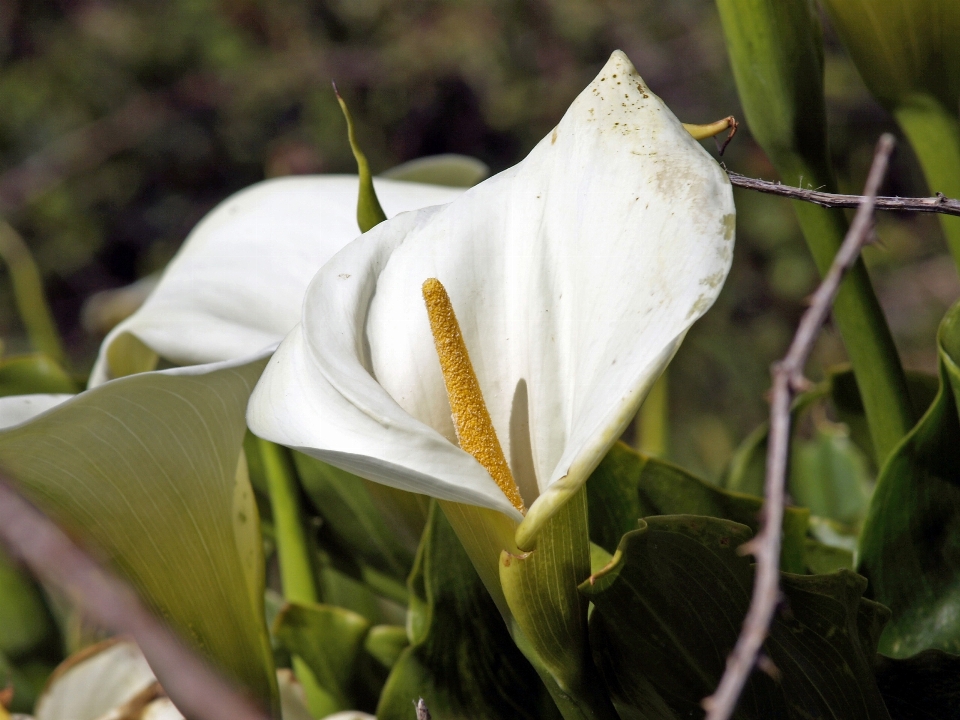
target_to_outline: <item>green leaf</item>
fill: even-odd
[[[503,718],[546,720],[557,717],[556,710],[534,670],[516,647],[500,614],[445,516],[434,503],[432,507],[409,582],[411,601],[407,628],[412,643],[400,656],[389,676],[376,711],[377,720],[411,720],[413,703],[419,696],[424,698],[434,717],[444,720],[499,720]]]
[[[847,366],[838,366],[828,371],[826,380],[830,399],[839,420],[849,427],[851,440],[870,457],[874,457],[873,447],[867,424],[863,402],[853,373]],[[915,416],[919,419],[930,406],[936,396],[939,385],[938,376],[916,371],[908,371],[906,375],[908,389]]]
[[[484,162],[469,156],[450,153],[419,158],[398,165],[384,172],[379,176],[389,179],[453,187],[471,187],[489,177],[490,169]]]
[[[812,0],[716,0],[739,95],[751,132],[774,164],[784,184],[836,192],[836,183],[829,155],[823,82],[823,56],[822,29]],[[832,312],[865,397],[867,417],[879,464],[914,424],[903,371],[893,339],[861,259],[844,277]],[[842,210],[825,208],[798,201],[793,204],[804,235],[821,275],[825,275],[849,227]]]
[[[795,504],[808,508],[812,514],[850,525],[858,524],[864,516],[872,489],[872,480],[866,459],[860,451],[851,441],[846,427],[826,422],[818,422],[815,427],[813,440],[798,440],[793,443],[788,489]]]
[[[294,452],[293,456],[300,482],[324,523],[323,533],[329,533],[340,548],[355,556],[356,560],[368,565],[391,577],[404,581],[409,574],[425,517],[422,506],[426,502],[422,497],[390,488],[384,488],[386,502],[378,502],[381,487],[301,453]],[[380,511],[382,507],[388,508],[389,516]]]
[[[760,498],[720,489],[693,476],[680,468],[660,460],[643,456],[621,443],[616,443],[588,480],[590,539],[611,553],[615,551],[623,534],[636,529],[638,518],[659,515],[689,514],[729,519],[743,524],[755,531],[758,526],[758,514],[763,502]],[[787,508],[784,515],[782,561],[784,569],[793,572],[804,572],[805,539],[809,513],[805,508]]]
[[[387,219],[377,197],[373,183],[367,159],[360,146],[355,133],[354,121],[346,103],[334,84],[334,91],[347,125],[349,143],[358,167],[359,183],[359,189],[357,211],[357,219],[359,227],[362,233],[366,232]]]
[[[10,658],[18,658],[50,640],[55,630],[52,616],[36,584],[26,575],[12,565],[4,555],[0,552],[0,653]]]
[[[274,622],[273,633],[281,645],[293,655],[301,658],[308,665],[321,690],[326,694],[324,706],[310,707],[313,714],[321,716],[357,707],[356,699],[352,696],[350,687],[357,665],[357,660],[370,624],[364,617],[345,609],[328,605],[287,603]]]
[[[587,527],[586,489],[581,489],[553,516],[544,523],[533,550],[517,555],[503,550],[500,562],[501,585],[514,621],[520,631],[513,634],[518,645],[540,674],[564,718],[615,718],[616,714],[601,686],[590,656],[587,623],[587,600],[577,592],[578,585],[590,575],[590,546]]]
[[[955,717],[960,704],[960,656],[936,650],[928,650],[901,660],[878,655],[875,669],[878,686],[893,720],[938,720]]]
[[[43,684],[43,680],[34,683],[31,678],[5,656],[3,652],[0,652],[0,690],[12,687],[13,693],[12,703],[9,710],[15,713],[28,713],[32,711],[40,690]],[[47,668],[46,675],[53,668]],[[0,706],[0,713],[2,713],[2,706]]]
[[[48,356],[42,353],[7,358],[0,362],[0,397],[12,395],[37,394],[75,394],[79,389],[70,375]]]
[[[920,161],[930,189],[954,197],[960,196],[960,121],[956,115],[960,93],[960,4],[951,0],[825,0],[823,4],[830,13],[831,20],[870,91],[895,117],[910,141]],[[960,263],[960,218],[941,216],[941,222],[955,261]]]
[[[854,555],[852,551],[822,542],[812,538],[806,538],[804,560],[808,572],[815,574],[828,574],[843,569],[854,570]]]
[[[769,429],[769,423],[765,421],[753,430],[734,452],[720,485],[726,489],[759,497],[763,496],[765,479]],[[819,384],[812,389],[799,395],[794,401],[791,408],[791,427],[795,428],[799,417],[812,405],[824,397],[829,389],[823,384]]]
[[[365,639],[364,650],[385,668],[393,668],[403,651],[409,646],[410,642],[405,628],[399,626],[385,625],[378,625],[371,628]]]
[[[960,390],[960,305],[954,305],[943,319],[938,334],[940,389],[931,407],[881,470],[860,538],[860,572],[869,578],[873,597],[892,609],[893,617],[882,637],[881,652],[896,657],[906,657],[931,647],[953,652],[960,651],[960,420],[957,408],[957,394]]]
[[[105,384],[81,394],[28,423],[0,433],[0,463],[29,497],[72,533],[89,541],[184,638],[256,697],[276,707],[276,681],[264,618],[264,569],[257,511],[241,453],[247,399],[266,362],[262,360],[136,375]]]
[[[638,529],[625,535],[611,564],[579,587],[595,606],[590,621],[591,645],[622,718],[702,717],[700,701],[714,690],[737,638],[749,603],[754,575],[749,560],[739,555],[736,549],[752,535],[748,527],[729,521],[706,517],[668,516],[647,518]],[[883,607],[860,598],[866,582],[851,572],[822,576],[781,575],[788,608],[777,616],[764,649],[781,674],[778,682],[760,672],[752,673],[739,704],[735,718],[803,718],[872,719],[888,717],[872,673],[873,644],[884,617]]]

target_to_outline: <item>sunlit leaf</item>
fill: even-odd
[[[265,363],[263,359],[138,375],[111,382],[76,396],[29,422],[0,433],[0,464],[33,500],[71,532],[93,544],[164,619],[170,621],[184,638],[258,698],[274,703],[276,686],[263,609],[263,558],[257,511],[241,455],[246,401]]]

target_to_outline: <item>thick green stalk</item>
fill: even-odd
[[[640,408],[639,415],[639,434],[637,449],[642,453],[650,456],[663,458],[667,456],[669,436],[669,399],[667,370],[657,379]]]
[[[894,116],[909,140],[919,160],[931,192],[940,192],[949,197],[960,198],[960,122],[955,111],[952,115],[936,100],[927,96],[914,96],[907,102],[902,103],[893,109]],[[955,263],[960,269],[960,217],[940,215],[940,222]]]
[[[275,529],[277,550],[284,596],[286,600],[299,603],[316,604],[320,600],[300,503],[299,489],[295,473],[286,449],[263,439],[258,439],[259,450],[270,497]],[[293,669],[304,690],[311,713],[318,718],[341,709],[338,705],[332,704],[329,694],[322,689],[306,663],[296,655],[293,659]]]
[[[823,43],[818,17],[811,0],[717,0],[734,76],[750,130],[773,163],[785,184],[835,191],[836,185],[829,157],[823,84]],[[892,449],[913,425],[914,418],[902,367],[889,329],[861,260],[843,280],[832,314],[845,344],[864,403],[877,461],[880,465]],[[804,235],[821,275],[827,270],[845,234],[848,225],[842,212],[796,202],[794,206]]]
[[[0,220],[0,257],[8,266],[17,308],[32,345],[37,350],[44,353],[60,365],[65,365],[66,357],[62,342],[43,290],[40,272],[28,248],[19,234],[7,222]]]
[[[890,331],[862,260],[858,260],[841,285],[833,306],[833,318],[843,340],[860,390],[878,467],[912,427],[916,419],[909,398],[905,375]],[[793,206],[821,276],[826,273],[847,230],[847,222],[843,212],[796,201]]]

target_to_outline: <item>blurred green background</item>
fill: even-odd
[[[0,4],[0,212],[23,236],[39,261],[56,319],[76,368],[89,368],[101,337],[81,321],[82,303],[94,292],[124,285],[164,267],[194,224],[223,197],[264,177],[295,173],[355,171],[330,81],[336,80],[358,121],[360,137],[375,172],[421,156],[452,151],[477,156],[498,171],[518,161],[554,124],[615,48],[624,49],[646,80],[684,122],[704,123],[740,111],[715,8],[710,0],[222,0],[3,0]],[[718,478],[736,445],[765,415],[769,363],[783,354],[817,276],[787,201],[737,190],[738,234],[733,271],[715,308],[695,326],[669,371],[670,458],[709,478]],[[935,217],[883,214],[879,221],[880,244],[866,251],[876,286],[907,368],[935,369],[934,334],[941,315],[960,293],[958,280]],[[897,131],[891,119],[870,96],[825,19],[827,44],[826,81],[832,149],[843,192],[859,192],[879,133]],[[775,180],[776,175],[744,124],[723,160],[730,170]],[[902,142],[884,193],[904,196],[929,194],[906,142]],[[9,354],[28,350],[5,272],[0,271],[0,333]],[[845,357],[837,336],[829,328],[821,337],[810,371],[812,378]]]

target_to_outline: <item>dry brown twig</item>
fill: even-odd
[[[864,196],[854,195],[835,194],[785,185],[778,183],[747,177],[728,170],[727,174],[733,186],[811,203],[830,208],[852,208],[859,207],[865,199]],[[939,192],[935,197],[921,198],[879,197],[873,200],[875,210],[908,211],[913,212],[936,213],[960,216],[960,200],[948,198]]]
[[[156,674],[163,679],[165,692],[184,715],[195,720],[269,720],[269,716],[237,691],[223,678],[183,644],[169,629],[150,613],[133,591],[122,581],[104,569],[68,538],[60,528],[14,490],[8,480],[0,474],[0,543],[39,578],[62,591],[82,612],[99,625],[114,632],[133,636]]]
[[[750,607],[737,643],[727,662],[724,674],[714,694],[702,701],[707,712],[706,720],[728,720],[732,715],[744,686],[758,661],[780,599],[779,580],[779,562],[790,432],[790,409],[793,399],[807,384],[803,371],[818,335],[829,314],[844,274],[856,261],[862,248],[872,235],[873,215],[878,191],[885,174],[896,139],[885,133],[879,140],[864,191],[854,219],[828,272],[812,297],[810,305],[801,320],[786,356],[772,367],[773,386],[771,396],[770,423],[763,507],[758,534],[740,548],[740,553],[753,555],[757,560],[754,586]]]

